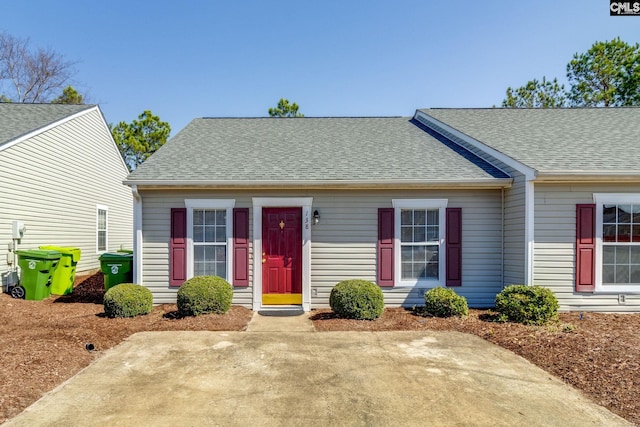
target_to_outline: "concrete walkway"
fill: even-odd
[[[158,425],[221,426],[294,426],[310,424],[340,426],[619,426],[630,424],[603,408],[594,404],[557,379],[514,354],[474,336],[452,332],[314,332],[308,315],[279,318],[255,314],[246,332],[148,332],[135,334],[120,345],[109,350],[87,368],[45,396],[18,416],[7,422],[6,426],[154,426]]]

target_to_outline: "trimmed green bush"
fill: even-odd
[[[233,295],[233,288],[227,281],[220,277],[216,276],[196,276],[183,283],[177,293],[177,300],[178,314],[181,316],[194,316],[211,313],[220,314],[224,314],[230,309]]]
[[[468,315],[468,307],[466,299],[463,296],[457,295],[453,289],[441,287],[436,287],[427,291],[424,296],[425,302],[425,312],[430,315],[437,317],[448,317],[455,316],[464,317]]]
[[[499,314],[497,320],[504,322],[509,321],[519,323],[541,325],[557,318],[559,306],[557,298],[551,290],[540,286],[511,285],[504,288],[496,297],[496,302],[495,309]]]
[[[103,299],[104,310],[106,315],[111,318],[120,317],[133,317],[139,315],[144,315],[150,313],[153,307],[153,299],[151,291],[145,287],[137,284],[129,283],[121,283],[107,290]]]
[[[384,298],[381,289],[375,284],[369,281],[358,279],[352,279],[339,282],[332,288],[329,301],[331,309],[340,317],[352,319],[365,320],[372,320],[377,318],[382,314],[384,307]]]

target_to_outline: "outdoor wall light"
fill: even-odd
[[[319,223],[320,219],[319,211],[317,210],[315,210],[313,214],[313,224],[316,225]]]

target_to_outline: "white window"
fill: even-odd
[[[185,203],[187,210],[187,277],[207,275],[219,276],[227,280],[230,279],[231,266],[232,224],[232,211],[234,204],[234,200],[220,199],[187,199]]]
[[[96,247],[98,253],[105,252],[108,247],[108,208],[105,206],[97,205],[96,222]]]
[[[640,292],[640,195],[630,194],[595,194],[594,199],[596,203],[596,291],[607,292]]]
[[[396,286],[413,286],[418,285],[435,286],[444,283],[445,261],[444,240],[447,199],[393,199],[393,205],[395,212],[395,264],[394,269]]]

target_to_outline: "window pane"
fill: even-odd
[[[618,230],[617,241],[620,242],[630,242],[631,240],[631,226],[629,225],[618,225]]]
[[[201,225],[203,224],[203,220],[204,212],[201,210],[194,210],[193,213],[193,219],[194,225]]]
[[[219,210],[217,211],[216,212],[216,225],[220,226],[221,225],[226,225],[226,210]]]
[[[615,242],[616,240],[616,225],[605,225],[607,224],[603,225],[603,241],[606,242]]]
[[[616,212],[617,210],[616,205],[604,205],[603,208],[603,223],[615,223],[617,217]]]
[[[614,283],[615,277],[615,266],[611,265],[603,265],[603,275],[602,280],[603,284],[610,284]]]
[[[436,226],[428,226],[427,229],[427,241],[433,242],[439,240],[439,228]]]
[[[194,242],[204,242],[204,227],[202,226],[193,226]]]
[[[213,226],[208,225],[208,226],[203,227],[204,231],[204,242],[215,242],[215,227]]]
[[[615,283],[622,284],[630,283],[629,282],[629,266],[627,265],[621,265],[617,264],[615,268]]]
[[[401,279],[404,280],[414,279],[413,274],[412,268],[413,264],[409,262],[403,262],[401,265]]]
[[[636,224],[640,224],[640,205],[633,205],[632,208],[633,215],[632,216],[632,222]]]
[[[428,224],[431,225],[439,225],[439,211],[437,210],[429,210],[428,213]]]
[[[640,224],[634,224],[632,227],[632,241],[635,242],[640,242]]]
[[[640,284],[640,265],[631,265],[630,268],[630,284]]]
[[[413,221],[412,220],[412,211],[410,210],[402,210],[401,213],[401,225],[412,225]]]
[[[401,249],[401,262],[411,262],[413,259],[413,248],[410,246],[402,246]]]
[[[224,226],[219,226],[215,227],[215,234],[216,236],[215,241],[218,242],[225,242],[226,240],[226,227]]]
[[[98,251],[105,251],[106,249],[106,231],[98,231]]]
[[[414,228],[414,237],[413,242],[425,242],[426,240],[426,231],[424,227],[418,227]]]
[[[412,242],[413,240],[413,229],[410,227],[402,227],[401,230],[401,241],[404,242]]]
[[[615,262],[615,246],[603,246],[603,264],[614,264]]]
[[[618,205],[618,222],[627,224],[631,222],[631,205]]]
[[[205,224],[208,225],[215,225],[216,213],[217,212],[213,210],[209,210],[205,212]]]
[[[426,220],[426,211],[422,210],[414,210],[414,225],[424,225]]]
[[[617,265],[624,264],[629,264],[629,247],[627,246],[616,246],[615,249],[616,249],[615,262]]]
[[[633,264],[640,264],[640,246],[631,246],[630,251],[630,262]]]
[[[427,252],[426,247],[422,246],[414,246],[413,249],[413,261],[416,262],[422,263],[426,263],[427,259]]]

